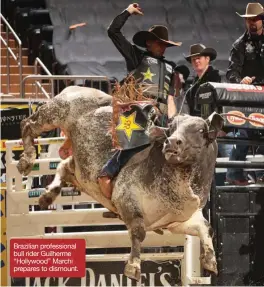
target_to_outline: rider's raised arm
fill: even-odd
[[[142,55],[141,50],[127,40],[123,34],[122,35],[121,29],[132,14],[141,14],[143,13],[131,4],[122,13],[115,17],[108,28],[108,35],[112,41],[115,46],[125,59],[127,63],[127,67],[129,71],[130,71],[136,68],[142,59]]]

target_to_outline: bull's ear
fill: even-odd
[[[218,133],[222,128],[224,124],[224,118],[217,113],[215,112],[211,114],[206,121],[208,125],[209,130],[208,137],[210,141],[214,141],[216,138]]]
[[[161,141],[166,139],[169,135],[168,136],[169,128],[164,128],[156,126],[152,126],[149,130],[149,135],[150,141]]]

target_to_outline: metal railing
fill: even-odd
[[[258,155],[257,153],[253,152],[250,162],[247,158],[245,161],[229,160],[229,157],[223,157],[217,158],[216,165],[216,172],[220,169],[225,169],[229,168],[242,169],[249,171],[250,169],[251,171],[258,170],[263,170],[264,168],[264,157],[262,156],[257,159],[254,157]],[[217,143],[219,144],[232,145],[245,145],[253,147],[260,146],[264,146],[264,142],[262,138],[251,140],[246,138],[238,137],[218,137],[217,139]]]
[[[7,48],[7,93],[9,93],[10,87],[10,66],[9,55],[10,53],[13,58],[18,64],[19,69],[20,89],[21,91],[22,81],[22,64],[23,66],[22,59],[22,43],[18,36],[17,35],[8,22],[2,14],[3,13],[0,13],[1,23],[4,23],[6,27],[6,42],[5,40],[0,34],[1,43],[2,41],[3,45]],[[9,31],[13,35],[17,43],[18,47],[18,57],[17,57],[9,46]]]
[[[34,65],[34,69],[35,75],[38,75],[38,66],[40,66],[47,75],[52,76],[51,72],[50,72],[41,60],[37,57],[35,60]],[[50,97],[46,90],[43,87],[39,81],[35,81],[36,87],[36,94],[37,96],[38,92],[37,88],[39,88],[45,96],[49,99]],[[54,83],[55,82],[51,81],[51,90],[54,91]]]
[[[102,87],[101,84],[106,81],[108,88],[107,94],[111,94],[111,84],[109,78],[105,76],[101,76],[81,75],[28,75],[30,76],[26,76],[22,81],[22,85],[21,87],[20,94],[21,98],[24,98],[25,92],[25,86],[27,81],[32,80],[40,81],[41,80],[49,80],[51,83],[52,88],[51,93],[51,97],[53,98],[55,93],[56,95],[60,93],[59,86],[58,84],[57,86],[57,90],[56,94],[53,87],[55,86],[54,80],[55,81],[64,80],[64,84],[65,82],[67,87],[69,82],[71,85],[74,81],[79,80],[83,80],[83,84],[86,81],[91,81],[91,87],[94,87],[93,83],[98,82],[99,82],[99,89],[103,88]],[[42,86],[41,91],[45,90]]]

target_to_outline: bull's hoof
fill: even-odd
[[[39,199],[39,205],[41,209],[42,210],[47,210],[50,205],[51,205],[53,201],[52,194],[49,192],[42,194]]]
[[[33,167],[33,163],[32,163],[27,159],[23,156],[19,159],[18,165],[17,163],[17,168],[20,174],[25,175],[23,176],[27,176],[31,171]]]
[[[141,270],[140,263],[133,263],[127,262],[126,267],[125,265],[124,275],[131,279],[135,279],[136,281],[140,281],[141,274]]]
[[[208,252],[206,256],[201,256],[201,261],[203,268],[213,273],[217,276],[218,274],[217,264],[215,256],[213,256],[213,257],[209,255],[208,257]]]

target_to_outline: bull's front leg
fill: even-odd
[[[47,186],[46,191],[39,199],[39,204],[42,209],[47,209],[55,200],[60,193],[62,187],[64,187],[66,183],[71,183],[80,191],[84,193],[89,194],[79,183],[75,175],[75,164],[73,156],[71,156],[66,159],[61,161],[57,168],[57,170],[54,178],[50,185]],[[106,208],[115,214],[117,213],[116,208],[112,205],[110,200],[109,200],[103,196],[98,196],[98,194],[94,194],[94,199],[102,204]]]
[[[215,273],[217,275],[218,273],[217,268],[217,264],[212,239],[213,234],[213,230],[208,221],[204,218],[201,210],[198,210],[190,219],[184,222],[180,223],[173,223],[168,226],[168,231],[169,229],[172,233],[181,234],[185,234],[194,236],[198,236],[200,239],[202,248],[201,253],[201,257],[200,257],[203,268],[210,271]]]

